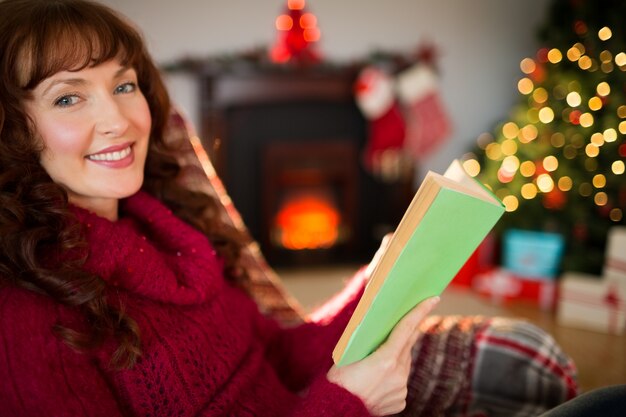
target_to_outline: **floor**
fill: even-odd
[[[518,302],[501,305],[495,304],[465,288],[449,287],[443,294],[434,314],[451,314],[500,316],[522,318],[529,320],[553,335],[562,347],[574,360],[578,368],[580,386],[584,391],[603,386],[626,383],[626,335],[618,336],[559,326],[556,322],[553,312],[543,311],[532,305]],[[277,271],[290,293],[302,304],[306,311],[310,311],[324,302],[328,297],[341,289],[346,281],[358,266],[346,265],[337,267],[320,267],[303,269],[282,269]]]

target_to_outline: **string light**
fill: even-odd
[[[534,85],[532,81],[528,78],[522,78],[518,83],[518,90],[519,90],[521,94],[526,95],[530,94],[533,90],[534,89]]]
[[[562,54],[559,49],[553,48],[548,53],[548,59],[552,64],[556,64],[560,62],[562,59]]]
[[[534,60],[530,58],[526,58],[521,61],[520,66],[521,70],[526,74],[530,74],[534,72],[536,69],[536,65]]]
[[[591,68],[592,66],[592,59],[587,56],[583,56],[578,60],[578,63],[579,67],[583,70],[587,70]]]
[[[598,31],[598,36],[600,40],[605,41],[611,38],[612,36],[612,32],[610,28],[605,26]]]
[[[590,98],[588,102],[588,106],[592,111],[596,111],[601,109],[603,104],[602,105],[602,101],[599,97],[595,96],[591,98]]]
[[[626,134],[626,121],[623,121],[619,123],[618,128],[620,133],[622,134]]]
[[[547,92],[544,88],[540,87],[540,88],[535,89],[533,93],[533,98],[536,102],[540,104],[546,102],[548,98],[548,94]]]
[[[612,171],[615,175],[620,175],[624,174],[626,168],[624,162],[620,160],[618,160],[613,162],[611,167]]]
[[[509,139],[513,139],[514,138],[518,135],[519,131],[519,127],[513,122],[509,122],[505,124],[504,123],[502,130],[502,132],[505,138]]]
[[[606,96],[610,94],[610,87],[608,83],[606,82],[602,82],[598,84],[596,89],[597,93],[601,96]]]
[[[500,144],[496,143],[497,142],[492,142],[487,146],[486,150],[486,154],[489,159],[494,160],[499,160],[502,156],[501,148]]]
[[[521,195],[524,199],[528,200],[532,199],[536,197],[538,191],[536,186],[532,183],[525,183],[521,188]]]
[[[543,107],[543,108],[539,110],[539,118],[542,123],[546,124],[552,122],[554,119],[554,114],[553,110],[549,107]]]
[[[594,121],[593,115],[590,113],[585,113],[581,114],[580,117],[579,122],[582,127],[589,127],[593,125]]]
[[[607,204],[608,200],[608,197],[606,193],[604,192],[599,192],[595,194],[594,199],[595,204],[599,206],[603,206]]]
[[[531,177],[535,174],[536,168],[535,164],[530,161],[526,161],[520,164],[520,172],[522,176],[527,177]]]
[[[585,147],[585,152],[587,155],[588,156],[592,158],[597,157],[599,153],[599,149],[595,144],[591,143]]]
[[[615,222],[619,222],[621,221],[623,216],[622,211],[622,210],[618,208],[615,208],[611,210],[609,216],[611,220]]]
[[[512,195],[508,195],[502,199],[502,202],[505,206],[505,210],[508,212],[512,212],[518,209],[519,205],[519,201],[516,197]]]
[[[501,145],[501,150],[502,154],[507,156],[514,155],[517,151],[518,148],[516,142],[512,139],[508,139],[504,141],[503,141]]]
[[[605,141],[610,143],[616,141],[617,137],[617,133],[615,129],[611,128],[605,130],[603,135]]]
[[[537,177],[537,186],[541,192],[547,193],[553,190],[554,186],[554,182],[550,175],[548,174],[542,174]]]
[[[626,65],[626,53],[622,52],[619,52],[615,57],[615,64],[621,67],[625,65]]]
[[[543,166],[546,171],[551,172],[555,171],[558,167],[559,163],[558,164],[558,159],[554,156],[550,155],[550,156],[545,157],[543,161]]]
[[[620,105],[617,110],[617,114],[619,118],[626,118],[626,105]]]
[[[575,91],[572,91],[567,95],[566,100],[567,104],[571,107],[576,107],[580,105],[582,101],[581,97],[579,93]]]
[[[463,167],[464,169],[470,176],[475,177],[480,173],[481,168],[479,162],[475,159],[470,159],[463,162]]]
[[[595,188],[601,189],[599,188],[604,188],[606,184],[606,177],[602,174],[598,174],[593,177],[592,182]]]
[[[600,59],[603,63],[610,62],[612,62],[611,61],[613,57],[610,51],[606,50],[605,50],[600,53]]]
[[[591,143],[597,146],[598,147],[602,146],[605,142],[604,135],[600,133],[596,132],[591,137]]]
[[[560,178],[557,184],[558,188],[562,191],[566,192],[572,189],[573,183],[570,177],[566,176]]]

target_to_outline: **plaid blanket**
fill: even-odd
[[[434,316],[427,319],[422,326],[423,335],[413,349],[413,369],[409,384],[407,407],[399,416],[512,417],[536,416],[577,395],[578,389],[574,364],[555,342],[553,338],[537,327],[524,321],[500,318],[456,316],[438,317]]]

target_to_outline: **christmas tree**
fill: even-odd
[[[314,14],[305,11],[305,0],[288,0],[285,12],[278,16],[275,23],[278,33],[276,42],[270,52],[270,57],[273,62],[278,63],[296,62],[302,64],[309,64],[318,62],[321,58],[315,49],[315,45],[319,40],[320,36],[320,32],[317,26],[317,19]]]
[[[602,267],[607,234],[610,227],[625,224],[626,206],[626,176],[625,172],[626,148],[626,44],[626,2],[601,0],[556,0],[551,7],[547,23],[540,33],[543,46],[534,57],[524,58],[520,64],[522,75],[517,86],[521,96],[519,104],[513,108],[508,118],[497,126],[492,133],[479,136],[477,149],[463,162],[466,169],[493,190],[503,201],[508,211],[499,225],[499,231],[515,228],[558,232],[565,237],[566,247],[562,268],[599,274]]]

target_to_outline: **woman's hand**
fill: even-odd
[[[398,413],[406,407],[407,386],[411,365],[411,351],[419,336],[419,324],[439,301],[439,297],[433,297],[423,301],[406,315],[394,328],[386,342],[368,357],[358,362],[341,367],[334,366],[329,370],[327,377],[330,381],[339,385],[351,392],[362,400],[370,413],[375,416],[381,416]]]

